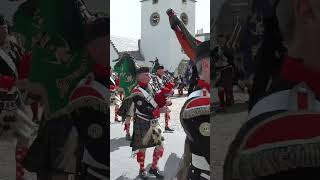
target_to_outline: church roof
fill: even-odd
[[[122,54],[127,53],[131,55],[136,61],[145,61],[139,50],[138,44],[138,40],[130,38],[121,37],[115,36],[111,36],[110,41],[110,43],[120,57],[121,57]]]
[[[136,39],[122,37],[116,36],[111,36],[110,39],[112,45],[113,43],[113,45],[117,51],[121,53],[122,52],[130,51],[134,51],[139,50],[138,44],[138,40]]]
[[[141,51],[136,50],[138,51],[129,51],[120,53],[122,56],[123,53],[127,53],[131,56],[137,61],[145,61],[143,57],[140,52]]]

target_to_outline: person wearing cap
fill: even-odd
[[[25,112],[24,108],[23,99],[19,90],[16,85],[16,81],[21,78],[20,63],[24,56],[24,49],[14,42],[9,39],[8,25],[6,18],[2,15],[0,15],[0,105],[0,130],[1,146],[6,147],[7,152],[0,152],[0,156],[6,156],[6,160],[11,160],[11,162],[2,162],[0,174],[10,179],[22,179],[24,175],[24,170],[20,163],[24,157],[28,149],[32,134],[35,129],[31,128],[32,125],[36,125],[32,122],[31,116]],[[27,125],[29,122],[31,126]]]
[[[158,92],[161,88],[163,88],[165,83],[164,80],[164,66],[160,65],[156,68],[155,76],[156,74],[155,79],[155,86]]]
[[[218,87],[218,96],[220,105],[220,109],[218,110],[224,111],[226,106],[228,106],[234,104],[233,89],[233,70],[232,66],[229,62],[229,59],[232,59],[232,56],[228,55],[225,51],[227,48],[225,36],[221,33],[218,37],[218,46],[216,47],[217,51],[217,60],[215,64],[216,67],[220,74],[219,78],[216,84],[216,87]]]
[[[183,128],[187,136],[186,142],[186,146],[187,146],[191,155],[190,163],[187,161],[185,165],[189,167],[187,179],[192,179],[209,180],[210,178],[210,111],[210,45],[210,41],[205,41],[196,47],[196,56],[195,63],[198,72],[199,78],[197,86],[197,90],[193,92],[189,95],[187,100],[184,104],[181,111],[180,117],[181,117],[180,121]]]
[[[293,180],[297,179],[320,179],[319,147],[320,127],[319,123],[320,115],[320,88],[319,84],[320,70],[320,60],[319,62],[320,50],[319,45],[320,39],[319,35],[320,27],[320,1],[316,0],[279,0],[274,14],[277,17],[284,44],[287,49],[287,53],[283,59],[280,76],[278,80],[273,81],[268,91],[268,95],[257,102],[249,113],[248,120],[241,128],[230,146],[224,165],[224,180],[275,180],[289,179]]]
[[[109,88],[111,93],[111,97],[110,98],[112,102],[115,106],[114,113],[115,117],[114,122],[122,122],[118,119],[118,115],[117,113],[120,107],[121,100],[119,96],[118,97],[119,92],[119,88],[120,82],[119,78],[118,78],[111,68],[110,69],[110,84]]]
[[[74,115],[75,124],[78,131],[80,140],[83,144],[84,150],[83,156],[81,161],[84,163],[87,168],[84,174],[86,180],[92,180],[105,179],[109,178],[109,158],[108,154],[109,146],[108,136],[110,132],[106,117],[109,113],[107,112],[108,106],[107,102],[109,102],[108,97],[110,93],[108,89],[108,80],[110,73],[110,71],[107,65],[108,54],[108,50],[104,43],[107,42],[109,30],[109,19],[106,17],[99,17],[89,24],[86,34],[88,35],[87,44],[88,57],[90,61],[94,63],[91,70],[91,73],[81,81],[73,92],[70,97],[70,106]],[[91,89],[89,93],[88,88]]]
[[[164,151],[163,143],[164,139],[161,134],[161,130],[159,125],[159,121],[160,113],[164,113],[168,111],[168,108],[165,106],[161,108],[159,106],[154,99],[155,95],[153,90],[149,83],[151,78],[148,67],[142,67],[137,70],[137,75],[138,85],[132,90],[132,94],[127,98],[132,98],[133,103],[135,108],[134,113],[134,118],[133,133],[131,143],[132,150],[136,156],[139,164],[140,168],[139,174],[140,178],[146,178],[146,173],[144,164],[145,162],[145,158],[146,148],[154,147],[152,166],[149,170],[149,173],[155,175],[159,179],[165,178],[160,173],[157,165],[159,160],[162,156]]]
[[[164,70],[164,66],[161,65],[157,67],[156,72],[156,82],[154,82],[156,87],[157,91],[160,91],[167,86],[169,82],[166,82],[166,80],[164,74],[165,74]],[[170,115],[170,113],[168,112],[166,113],[165,114],[165,131],[171,132],[175,131],[169,127]]]
[[[105,17],[100,17],[87,24],[85,29],[86,39],[83,52],[85,61],[91,65],[86,65],[89,70],[81,80],[80,78],[68,97],[68,102],[64,109],[62,116],[55,116],[48,119],[43,127],[24,161],[24,165],[29,171],[38,173],[38,179],[45,180],[51,179],[58,180],[67,180],[71,176],[88,180],[92,180],[109,179],[110,174],[109,167],[109,150],[109,143],[108,136],[110,131],[107,119],[109,112],[110,93],[109,86],[109,69],[107,65],[108,54],[108,50],[104,43],[108,41],[109,27],[109,18]]]

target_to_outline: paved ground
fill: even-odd
[[[110,180],[128,180],[137,179],[139,168],[135,158],[130,157],[132,152],[129,146],[130,142],[125,140],[125,133],[123,130],[123,125],[119,123],[114,123],[114,106],[109,107],[111,111],[110,118],[111,122],[110,129],[110,153],[111,169]],[[170,107],[171,111],[171,127],[176,131],[173,133],[164,133],[165,142],[164,149],[164,156],[160,160],[158,165],[160,170],[165,176],[165,180],[170,180],[175,179],[178,169],[181,157],[183,153],[184,148],[185,134],[180,124],[180,114],[181,108],[186,100],[186,95],[181,97],[173,97],[172,99],[173,105]],[[153,148],[148,148],[146,154],[145,166],[147,171],[151,165]],[[160,123],[164,130],[164,116],[162,115],[160,119]],[[132,124],[131,126],[131,134],[132,132]]]
[[[227,109],[226,113],[219,113],[211,117],[211,125],[212,129],[211,133],[211,179],[218,180],[222,180],[223,176],[223,170],[222,170],[225,157],[229,146],[240,127],[246,120],[247,114],[247,106],[245,102],[248,98],[248,95],[235,89],[234,88],[235,103],[233,106]],[[217,101],[217,95],[213,96],[213,101]],[[216,94],[216,91],[213,92]]]
[[[226,113],[219,113],[211,117],[211,123],[212,127],[211,136],[211,179],[218,180],[222,180],[222,170],[223,164],[229,145],[233,139],[241,125],[246,121],[247,113],[247,106],[245,102],[248,98],[248,95],[235,89],[235,105],[227,109]],[[121,131],[123,127],[119,124],[111,124],[111,147],[111,179],[132,179],[133,174],[137,174],[136,170],[130,170],[127,168],[136,168],[136,162],[129,157],[130,149],[127,142],[123,138],[125,133]],[[180,159],[182,151],[182,142],[181,142],[183,131],[181,128],[179,121],[179,115],[181,107],[186,98],[185,97],[173,98],[174,105],[172,108],[172,127],[178,131],[174,134],[167,134],[168,141],[167,142],[167,149],[170,149],[169,153],[161,160],[162,170],[169,171],[170,179],[175,172],[178,160]],[[116,156],[122,151],[126,153],[124,160]],[[111,106],[111,119],[113,122],[114,112],[114,106]],[[212,98],[214,102],[218,101],[215,89],[213,94],[215,94]],[[173,139],[181,139],[177,142],[174,142]],[[174,164],[170,166],[168,162],[169,162]],[[162,127],[164,122],[162,117]],[[147,158],[148,163],[146,165],[151,161]],[[175,137],[180,136],[180,138]],[[172,146],[174,146],[174,150]]]

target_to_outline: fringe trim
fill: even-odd
[[[189,119],[203,115],[210,115],[210,106],[201,106],[199,107],[195,107],[191,109],[186,109],[183,111],[182,118],[185,119]]]
[[[233,172],[228,173],[232,173],[232,177],[235,179],[251,180],[258,177],[270,175],[297,168],[320,167],[320,144],[311,143],[313,144],[293,145],[286,147],[276,148],[268,150],[265,150],[253,153],[242,153],[234,160],[233,167]]]

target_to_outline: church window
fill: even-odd
[[[157,4],[158,2],[158,0],[153,0],[153,4]]]

